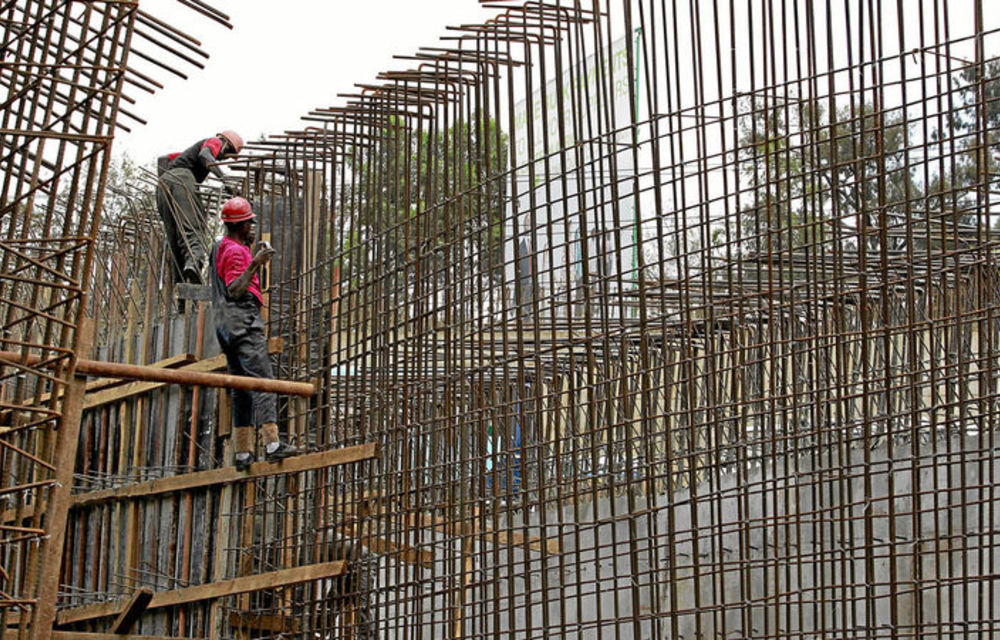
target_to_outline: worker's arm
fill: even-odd
[[[221,180],[225,179],[225,174],[217,164],[216,165],[217,160],[208,146],[203,146],[199,153],[199,159],[208,170],[217,178]]]
[[[268,245],[262,245],[254,256],[250,263],[244,271],[227,286],[227,295],[230,300],[237,300],[243,297],[246,293],[253,277],[261,267],[268,263],[275,253],[274,249]]]

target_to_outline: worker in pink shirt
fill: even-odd
[[[254,245],[256,217],[249,202],[240,196],[229,200],[222,207],[221,217],[226,227],[227,235],[213,246],[209,256],[209,275],[212,285],[216,332],[221,348],[227,359],[229,371],[234,374],[265,378],[273,378],[264,321],[260,311],[263,302],[258,271],[270,261],[275,252],[268,244],[262,242],[252,256],[250,247]],[[280,439],[277,423],[276,399],[273,393],[232,390],[234,465],[243,471],[255,460],[255,424],[259,432],[266,460],[276,461],[295,454],[296,448]]]

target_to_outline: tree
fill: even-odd
[[[388,261],[393,270],[419,258],[429,263],[424,276],[443,278],[443,266],[461,264],[463,272],[478,270],[494,281],[500,281],[503,256],[503,220],[506,194],[507,138],[490,118],[474,118],[472,123],[462,122],[442,131],[431,124],[415,129],[412,122],[393,118],[369,146],[355,150],[350,165],[353,177],[352,191],[345,199],[352,207],[350,227],[344,244],[351,243],[353,259],[360,259],[358,244],[367,244],[363,258],[368,261]]]
[[[802,101],[789,106],[762,106],[759,100],[747,100],[740,117],[737,153],[741,203],[739,218],[740,251],[751,254],[784,252],[818,245],[828,240],[831,230],[830,224],[853,219],[865,225],[878,225],[879,211],[884,211],[891,224],[902,220],[906,213],[906,202],[921,192],[905,165],[906,131],[901,110],[879,113],[867,104],[858,108],[842,107],[830,119],[827,109],[817,101]]]
[[[933,118],[932,100],[913,108],[910,115],[901,107],[879,110],[868,104],[838,107],[831,119],[825,105],[816,100],[766,103],[760,98],[744,99],[740,108],[737,154],[741,204],[738,224],[728,228],[731,241],[739,234],[740,254],[776,253],[803,249],[827,241],[833,224],[854,219],[857,224],[879,226],[883,213],[890,231],[889,250],[905,247],[905,234],[892,234],[892,228],[900,228],[910,215],[917,221],[927,220],[928,214],[956,212],[957,216],[930,216],[933,221],[957,222],[968,229],[989,219],[982,205],[986,191],[1000,191],[1000,61],[993,60],[981,65],[968,65],[951,75],[949,92],[940,103],[946,111],[941,119]],[[930,129],[926,146],[914,122],[943,123]],[[714,243],[719,244],[727,229],[714,230]],[[869,248],[877,247],[876,235],[868,236]]]
[[[981,197],[988,190],[996,193],[1000,187],[1000,164],[997,159],[1000,148],[1000,61],[994,59],[981,66],[970,64],[951,76],[951,86],[954,103],[946,118],[944,127],[931,133],[931,151],[947,158],[928,184],[928,207],[934,210],[945,208],[961,211],[960,222],[969,225],[977,224]]]

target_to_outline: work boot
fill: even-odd
[[[265,445],[265,457],[268,462],[274,462],[296,455],[298,451],[297,447],[285,442],[279,441]]]
[[[244,471],[248,469],[254,461],[254,457],[252,453],[248,452],[238,452],[234,454],[233,466],[239,471]]]
[[[233,465],[240,471],[246,470],[254,460],[254,428],[247,426],[233,428],[233,448],[235,452],[233,460]]]
[[[269,462],[273,462],[298,454],[297,448],[292,445],[280,440],[277,424],[272,422],[263,424],[260,430],[261,439],[264,447],[265,459]]]

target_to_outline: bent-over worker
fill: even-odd
[[[182,152],[161,156],[158,160],[159,177],[156,191],[157,209],[162,220],[173,258],[175,280],[201,284],[201,269],[205,262],[205,250],[208,242],[206,213],[197,192],[197,185],[202,183],[210,172],[222,181],[225,175],[216,163],[220,160],[237,156],[243,148],[243,139],[235,132],[227,129],[213,137],[198,141]]]
[[[226,235],[212,247],[209,258],[209,274],[212,286],[216,333],[220,346],[226,357],[229,373],[264,378],[273,378],[264,321],[260,311],[263,301],[258,270],[270,261],[276,251],[262,242],[253,256],[250,249],[255,240],[256,217],[249,202],[240,196],[229,200],[222,207],[221,216],[226,228]],[[255,459],[255,425],[259,425],[259,432],[267,461],[275,461],[296,454],[296,448],[280,439],[277,423],[276,399],[273,393],[232,390],[232,402],[234,466],[245,470]]]

